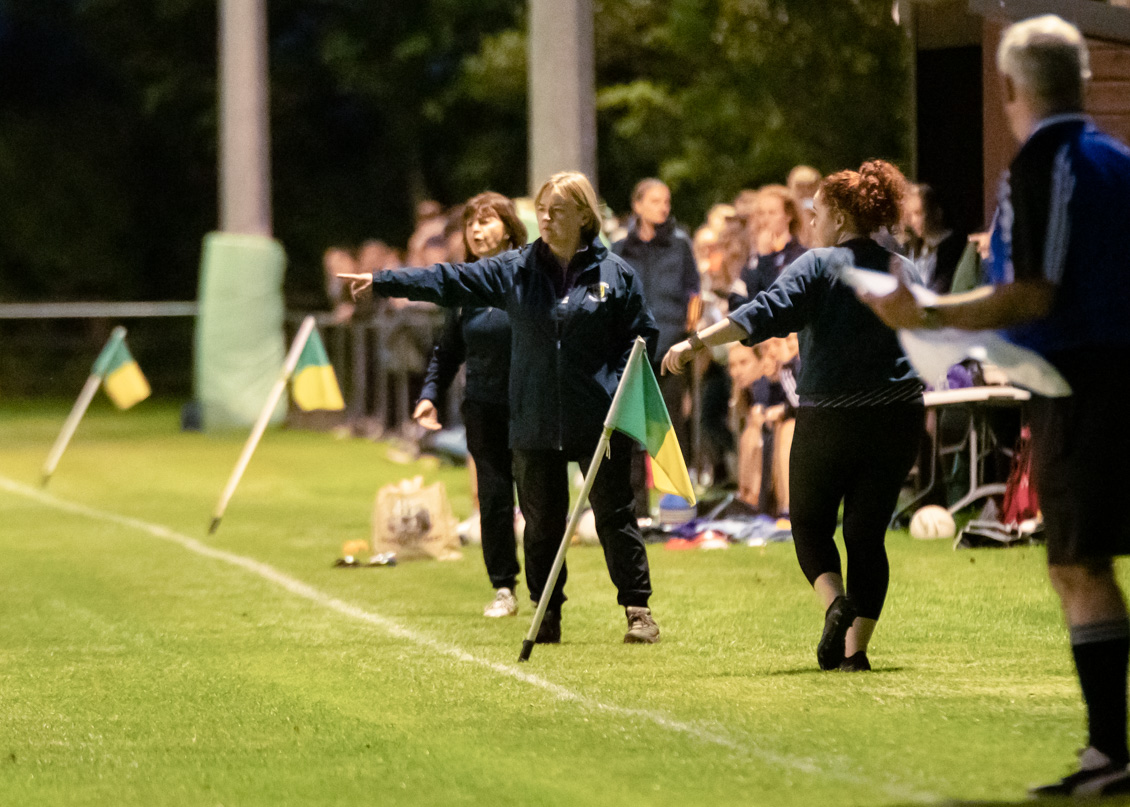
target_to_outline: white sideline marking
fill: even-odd
[[[898,785],[874,783],[863,777],[844,771],[829,770],[828,761],[782,754],[759,748],[747,741],[737,741],[725,735],[669,717],[660,712],[613,705],[597,701],[512,665],[490,661],[417,632],[375,612],[366,610],[327,594],[262,562],[213,547],[161,525],[63,500],[43,491],[0,475],[0,489],[62,511],[134,529],[176,544],[193,553],[238,567],[277,585],[293,594],[348,617],[373,625],[390,635],[456,660],[476,665],[541,689],[561,701],[573,702],[589,710],[623,716],[653,723],[660,727],[779,767],[854,784],[871,784],[889,797],[917,801],[936,801],[938,797]]]

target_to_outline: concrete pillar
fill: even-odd
[[[528,66],[529,100],[529,154],[528,181],[531,196],[550,175],[563,170],[579,170],[586,174],[596,187],[596,133],[593,16],[592,0],[529,0]]]
[[[269,134],[266,0],[219,0],[219,230],[226,232],[269,236],[272,231]]]

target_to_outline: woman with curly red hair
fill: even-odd
[[[663,360],[663,371],[679,373],[696,350],[738,340],[750,345],[798,331],[801,361],[796,390],[800,399],[790,462],[789,481],[793,537],[800,566],[825,609],[824,629],[816,651],[821,669],[870,670],[866,650],[884,603],[889,580],[889,566],[884,545],[886,529],[901,487],[913,463],[924,422],[923,387],[894,336],[841,279],[838,269],[848,265],[884,272],[899,272],[915,277],[914,264],[877,244],[873,234],[898,222],[906,180],[896,167],[879,159],[864,163],[858,171],[842,171],[824,179],[815,197],[813,227],[820,248],[809,251],[791,264],[769,288],[730,314],[729,318],[672,347]],[[841,503],[848,570],[846,588],[834,536]]]

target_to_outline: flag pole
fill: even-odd
[[[51,450],[43,467],[41,482],[43,488],[47,486],[62,456],[94,396],[100,387],[102,379],[98,375],[92,374],[87,379],[81,392],[65,422],[60,433]]]
[[[315,318],[309,314],[303,321],[286,357],[283,367],[268,397],[216,506],[208,532],[213,535],[218,528],[227,506],[246,469],[251,457],[264,433],[273,412],[297,363],[303,349],[315,325]]]
[[[86,381],[49,454],[42,470],[41,483],[43,487],[47,486],[61,458],[86,411],[102,383],[102,376],[92,372]],[[126,329],[121,325],[114,328],[98,357],[117,349],[117,345],[125,341]]]
[[[549,601],[564,564],[565,556],[580,519],[582,512],[600,465],[610,444],[610,439],[619,409],[625,379],[629,378],[635,363],[646,358],[646,344],[641,337],[637,337],[610,406],[596,451],[593,456],[580,493],[576,500],[563,537],[537,607],[533,620],[520,652],[519,662],[525,662],[530,658],[536,637],[547,610]]]

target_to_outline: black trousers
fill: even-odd
[[[475,463],[479,502],[483,556],[488,575],[494,588],[515,588],[520,570],[514,530],[514,481],[511,452],[509,448],[509,407],[504,405],[465,400],[462,406],[462,413],[466,431],[468,449]]]
[[[646,606],[652,592],[647,554],[633,510],[633,496],[630,473],[634,441],[615,431],[611,437],[610,453],[600,465],[589,496],[610,577],[618,592],[617,602],[624,606]],[[589,450],[572,455],[564,451],[515,449],[514,466],[519,503],[526,522],[524,545],[527,583],[532,601],[539,602],[567,525],[570,493],[567,463],[575,460],[586,473],[596,448],[594,444]],[[548,604],[549,609],[559,610],[565,599],[564,590],[568,567],[563,567]]]
[[[885,549],[885,534],[901,488],[913,464],[924,425],[924,408],[920,405],[900,404],[876,407],[842,408],[799,407],[790,460],[790,506],[795,548],[800,566],[810,584],[826,572],[841,574],[840,556],[834,541],[839,508],[843,502],[843,532],[848,568],[846,588],[862,618],[879,619],[889,585],[889,564]]]

